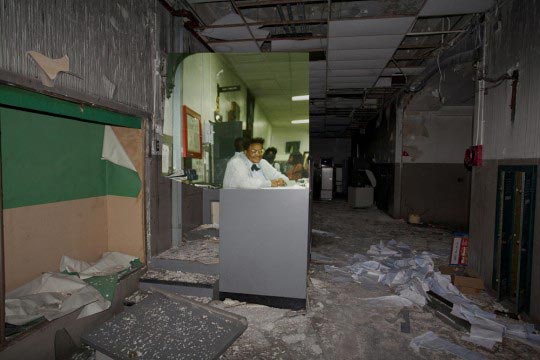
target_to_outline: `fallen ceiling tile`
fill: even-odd
[[[458,15],[485,12],[495,5],[493,0],[473,0],[475,1],[467,0],[428,0],[418,15],[422,17],[433,16]]]
[[[414,17],[395,17],[393,18],[371,19],[337,20],[339,21],[329,21],[329,37],[352,36],[381,35],[399,35],[406,34],[415,19]]]
[[[236,27],[208,28],[202,31],[202,35],[204,36],[222,40],[235,40],[252,38],[249,30],[247,26],[240,26]],[[233,13],[230,13],[211,24],[211,26],[237,24],[242,24],[243,22],[242,18],[238,15]],[[254,37],[258,39],[267,37],[270,31],[258,29],[261,26],[249,26]],[[251,23],[255,21],[253,20],[245,18],[247,23]]]
[[[310,50],[322,49],[326,48],[326,39],[308,39],[306,40],[272,40],[271,43],[272,51],[287,51]]]
[[[327,55],[328,61],[336,60],[340,61],[355,60],[376,60],[383,59],[387,61],[391,58],[394,53],[394,49],[359,49],[357,50],[329,50]]]
[[[372,36],[360,36],[340,37],[330,38],[328,49],[332,50],[369,49],[396,49],[400,44],[403,38],[403,35],[376,35]]]

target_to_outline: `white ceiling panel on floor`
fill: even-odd
[[[382,69],[346,69],[344,70],[330,69],[328,73],[328,75],[333,77],[340,76],[344,77],[355,76],[377,76],[381,73]]]
[[[494,4],[494,0],[427,0],[419,15],[423,17],[432,16],[437,16],[456,15],[485,12],[490,9]]]
[[[383,59],[387,61],[391,58],[394,53],[395,49],[356,49],[354,50],[329,50],[327,55],[328,61],[336,60],[340,61],[355,60],[376,60]]]
[[[415,17],[395,17],[393,18],[369,19],[339,20],[329,22],[329,37],[354,36],[379,35],[401,35],[406,33],[415,20]]]
[[[404,67],[400,69],[394,68],[386,68],[383,70],[381,75],[384,76],[398,75],[402,73],[406,74],[407,75],[416,75],[420,74],[424,71],[425,67]]]
[[[389,61],[381,58],[380,60],[366,60],[344,61],[339,61],[335,60],[333,61],[329,61],[328,65],[329,69],[336,70],[359,69],[383,69]]]
[[[251,34],[249,30],[247,26],[240,26],[238,27],[208,28],[202,31],[202,35],[216,39],[225,40],[236,40],[252,38],[251,33],[258,39],[267,37],[270,31],[258,29],[261,26],[250,26]],[[230,13],[211,24],[212,25],[219,25],[242,24],[243,22],[242,18],[238,15],[234,13]],[[254,22],[255,21],[246,17],[246,23]]]
[[[244,53],[249,52],[253,53],[254,52],[260,52],[260,49],[254,41],[242,41],[238,42],[216,43],[211,43],[210,45],[214,51],[219,52],[239,52]]]
[[[367,49],[396,49],[400,44],[403,38],[403,35],[376,35],[372,36],[362,36],[340,37],[331,38],[329,43],[328,49],[333,50]]]
[[[272,51],[298,51],[313,50],[322,49],[326,48],[326,39],[308,39],[304,40],[271,40],[271,47]]]
[[[392,83],[392,79],[387,77],[385,78],[381,78],[383,77],[379,78],[375,84],[375,87],[391,87]]]

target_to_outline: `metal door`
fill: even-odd
[[[533,236],[535,192],[536,186],[536,166],[499,166],[496,219],[493,288],[497,290],[499,300],[508,300],[511,304],[512,310],[517,313],[529,310]]]

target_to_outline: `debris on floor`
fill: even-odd
[[[444,302],[436,300],[437,293],[416,285],[413,293],[419,293],[426,302],[426,306],[415,305],[399,292],[409,284],[398,284],[409,278],[411,284],[422,285],[422,278],[430,280],[436,271],[449,263],[454,235],[451,230],[438,227],[423,227],[411,226],[402,221],[392,219],[376,209],[352,210],[339,202],[329,203],[315,203],[313,209],[313,221],[319,228],[340,235],[341,239],[337,240],[312,234],[313,250],[336,261],[333,265],[312,263],[310,269],[309,306],[308,317],[319,320],[317,331],[321,334],[320,345],[324,355],[332,354],[336,358],[381,358],[380,348],[385,348],[385,358],[415,359],[419,356],[408,346],[412,339],[429,331],[434,332],[440,338],[473,351],[488,359],[540,358],[540,353],[533,340],[538,333],[534,325],[512,319],[508,311],[484,291],[470,295],[460,295],[483,311],[492,314],[505,314],[495,318],[506,325],[502,343],[498,343],[490,350],[469,341],[471,324],[465,319],[452,315],[454,304],[439,296]],[[450,354],[429,349],[421,349],[421,357],[433,359],[447,359]],[[411,333],[401,332],[404,321],[403,311],[408,311]],[[445,306],[446,313],[433,309],[429,303],[434,299]],[[459,275],[475,277],[473,273],[464,272],[462,267],[453,267]],[[451,276],[440,276],[448,281],[448,287],[456,287],[451,282]],[[379,255],[395,251],[399,253],[394,255]],[[342,342],[336,341],[337,337],[347,339]],[[361,270],[362,274],[358,276],[354,273]],[[371,249],[374,255],[366,254]],[[473,328],[473,335],[479,333]],[[449,325],[457,321],[458,325]],[[351,348],[356,352],[352,356]]]
[[[142,267],[142,263],[135,257],[116,252],[106,252],[99,261],[93,264],[63,256],[61,260],[59,273],[48,272],[6,294],[5,307],[6,323],[16,326],[12,330],[13,334],[24,331],[24,328],[16,328],[40,320],[45,319],[49,321],[56,319],[82,308],[78,318],[83,318],[107,310],[110,306],[114,296],[119,276],[134,269]]]
[[[184,283],[189,284],[213,284],[218,280],[218,276],[214,275],[197,273],[191,273],[179,271],[172,271],[161,269],[149,269],[140,279],[147,280],[154,280],[164,282]]]
[[[334,233],[326,231],[324,231],[316,229],[313,229],[311,230],[312,234],[321,236],[326,237],[334,237],[332,238],[340,239],[340,237]]]
[[[126,359],[131,358],[151,359],[166,358],[215,359],[227,349],[247,328],[247,322],[244,317],[213,307],[194,302],[184,297],[154,292],[137,304],[126,309],[121,313],[97,327],[84,332],[81,337],[82,342],[88,345],[96,350],[96,354],[101,353],[109,357]]]
[[[219,230],[219,225],[217,224],[203,224],[198,227],[192,230],[193,231],[199,231],[211,229],[215,229]]]
[[[214,236],[207,235],[195,239],[185,240],[180,246],[172,248],[158,255],[157,258],[162,259],[167,259],[189,261],[196,261],[207,265],[219,263],[219,238]]]
[[[418,353],[420,348],[424,348],[436,350],[441,350],[455,355],[463,359],[470,360],[481,360],[485,358],[482,355],[475,352],[469,350],[459,345],[453,343],[441,338],[432,332],[430,331],[424,334],[419,336],[415,338],[411,341],[410,345],[413,350]]]

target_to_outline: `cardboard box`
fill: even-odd
[[[476,277],[453,275],[452,280],[453,283],[462,293],[471,295],[478,294],[484,289],[484,285],[482,280]]]
[[[468,234],[464,233],[455,233],[452,245],[450,263],[450,265],[468,265],[468,243],[469,241]]]

